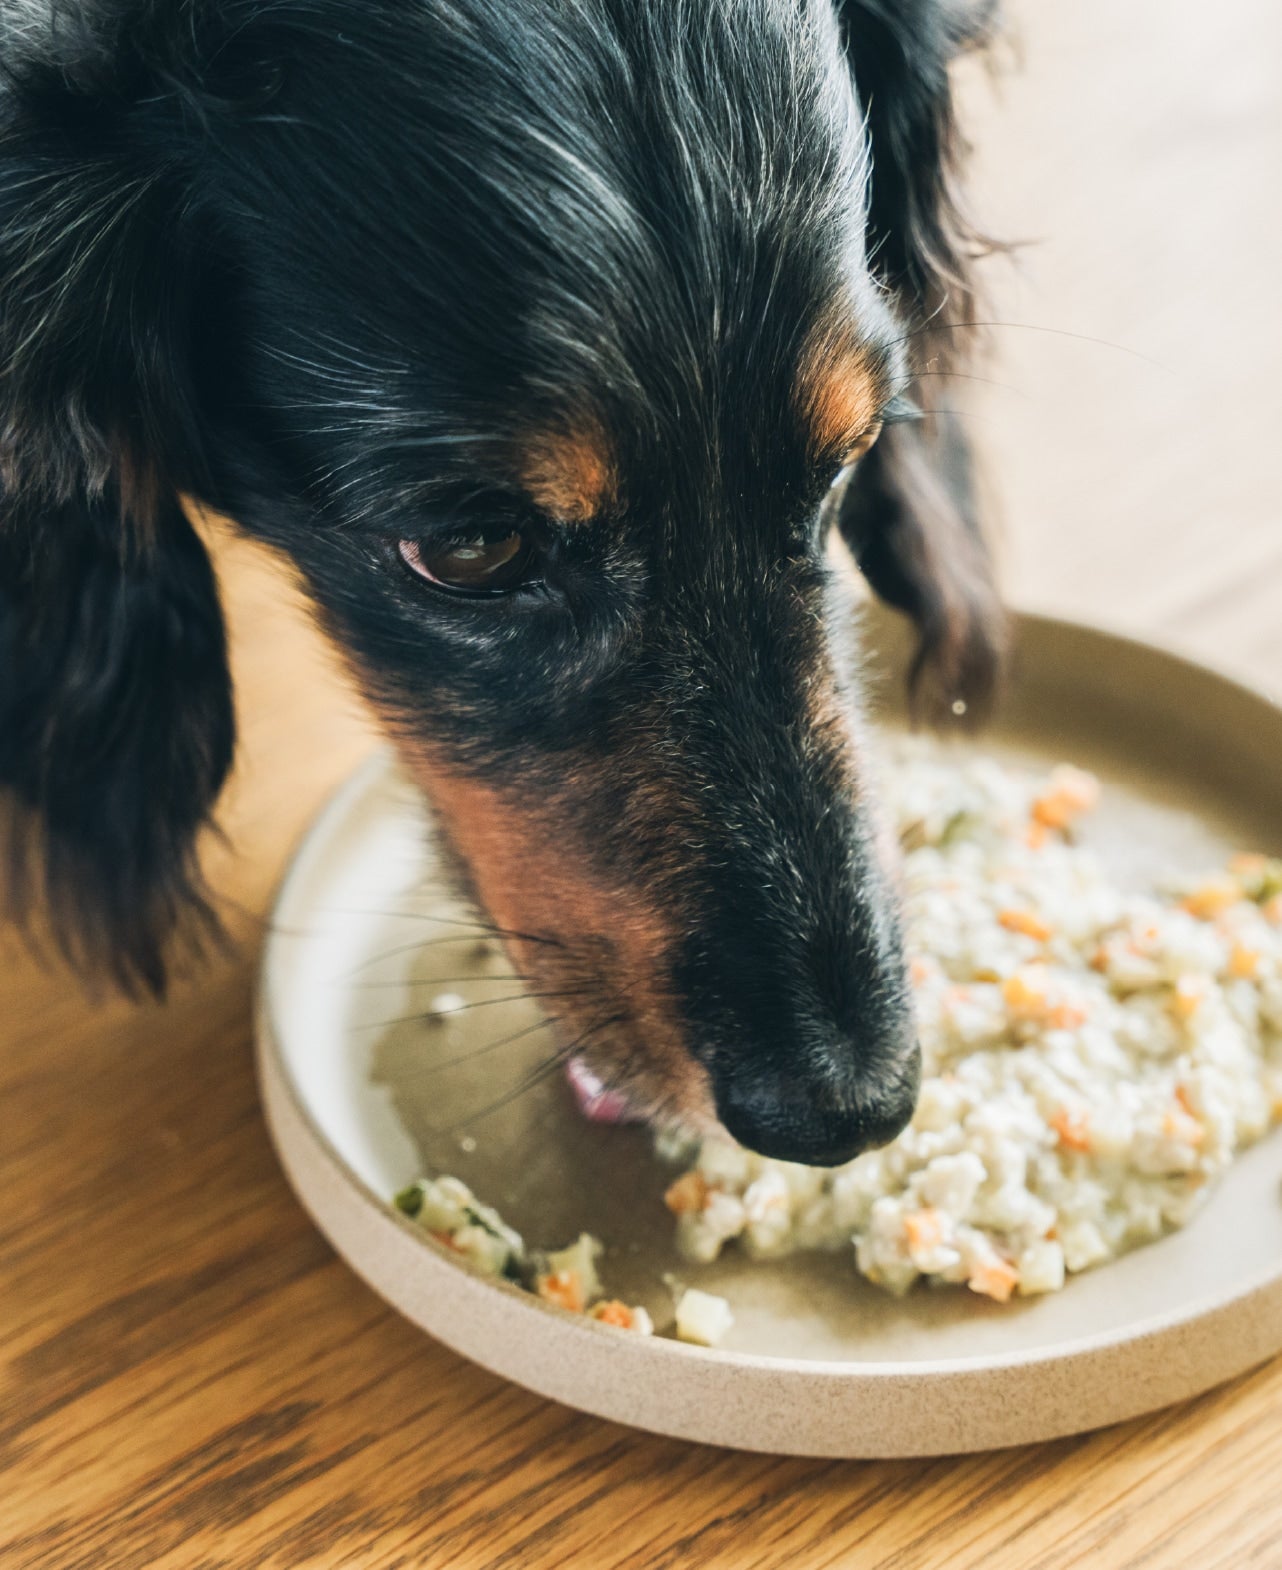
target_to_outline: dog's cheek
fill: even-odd
[[[605,1080],[635,1094],[647,1111],[668,1110],[696,1118],[706,1114],[711,1105],[704,1071],[693,1060],[666,981],[677,925],[633,886],[599,874],[569,809],[528,802],[522,795],[467,776],[421,742],[401,742],[401,752],[410,771],[430,801],[442,834],[487,918],[499,929],[519,970],[560,1020],[564,1049],[579,1041]]]

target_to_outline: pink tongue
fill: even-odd
[[[639,1121],[622,1094],[607,1088],[591,1068],[577,1055],[569,1059],[566,1066],[566,1078],[581,1113],[590,1121],[613,1124]]]

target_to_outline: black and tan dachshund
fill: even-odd
[[[45,907],[70,960],[135,990],[163,991],[172,936],[213,922],[194,851],[233,757],[233,706],[216,581],[183,499],[208,505],[287,556],[435,808],[473,894],[539,992],[562,994],[561,1036],[637,1107],[710,1120],[770,1155],[831,1164],[893,1136],[910,1116],[920,1069],[903,963],[895,870],[864,766],[849,552],[875,590],[918,622],[917,694],[922,708],[982,707],[1001,662],[1003,629],[955,417],[930,412],[923,373],[964,352],[974,238],[958,213],[949,61],[988,38],[992,6],[979,0],[0,0],[0,785],[8,796],[6,898],[18,918]]]

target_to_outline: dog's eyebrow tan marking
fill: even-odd
[[[522,439],[519,446],[519,475],[524,488],[537,507],[554,519],[574,523],[589,523],[615,497],[616,481],[613,460],[609,445],[599,427],[587,420],[579,424],[534,431]]]
[[[823,323],[805,344],[798,366],[794,392],[813,454],[841,462],[858,451],[877,424],[888,393],[883,366],[845,330]]]

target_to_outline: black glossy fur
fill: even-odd
[[[727,1122],[777,1149],[825,1160],[894,1131],[910,1106],[915,1073],[894,899],[852,777],[849,746],[817,712],[855,685],[823,546],[826,489],[843,455],[818,449],[797,402],[797,367],[814,332],[837,312],[864,351],[893,424],[856,472],[839,520],[874,587],[920,623],[922,689],[932,704],[988,695],[1002,636],[957,431],[940,418],[904,422],[916,363],[957,350],[970,239],[953,206],[949,59],[985,35],[988,7],[958,0],[434,0],[0,0],[0,779],[17,797],[9,875],[19,909],[46,894],[65,950],[130,987],[163,990],[166,946],[182,909],[205,910],[192,846],[231,761],[232,714],[217,593],[204,551],[174,498],[194,494],[294,560],[327,623],[399,730],[424,737],[451,768],[550,814],[596,884],[644,891],[672,920],[663,983]],[[499,602],[443,599],[401,569],[394,544],[469,522],[529,527],[542,542],[544,583]],[[618,490],[589,526],[537,516],[515,457],[529,433],[587,421],[608,439]]]

